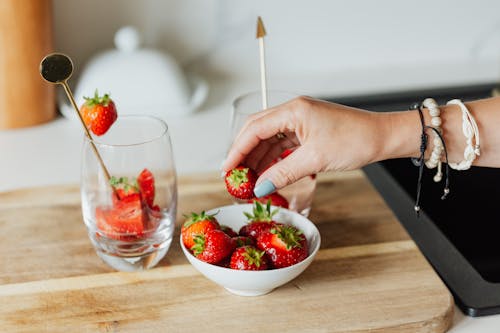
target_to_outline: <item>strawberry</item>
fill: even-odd
[[[232,238],[238,236],[238,234],[230,227],[226,225],[220,225],[220,230],[224,231],[227,234]]]
[[[253,189],[254,190],[256,181],[258,177],[254,170],[244,166],[240,165],[239,166],[227,172],[225,176],[225,180],[227,191],[234,197],[240,199],[250,199],[254,197]]]
[[[195,245],[190,248],[195,256],[199,259],[206,262],[214,264],[218,263],[230,255],[235,248],[235,243],[227,234],[220,230],[210,230],[204,234],[197,234],[194,238]]]
[[[185,216],[187,219],[182,226],[181,231],[182,239],[183,243],[186,248],[191,249],[195,244],[194,238],[198,235],[204,235],[211,230],[220,229],[219,224],[214,215],[210,215],[202,211],[201,214],[191,213],[191,216]]]
[[[302,232],[293,226],[289,225],[277,225],[260,235],[257,240],[257,247],[262,250],[264,250],[275,268],[281,268],[293,265],[305,259],[308,255],[308,246],[307,241]]]
[[[248,245],[255,245],[255,243],[253,239],[249,237],[243,236],[235,236],[237,237],[232,237],[233,241],[234,241],[237,248],[240,247]]]
[[[115,105],[112,99],[106,94],[103,96],[99,96],[96,89],[94,97],[84,97],[85,101],[83,105],[80,108],[80,113],[85,124],[95,135],[100,136],[106,133],[111,126],[117,119],[117,113]]]
[[[295,151],[291,149],[287,149],[285,150],[280,154],[280,158],[283,159],[290,155],[290,154],[294,152]]]
[[[246,236],[255,239],[263,232],[268,230],[277,223],[271,219],[278,211],[278,209],[271,211],[271,205],[269,201],[266,206],[255,200],[253,210],[253,215],[246,212],[244,213],[248,220],[248,224],[247,224],[240,228],[239,233],[240,236]]]
[[[122,200],[130,195],[139,194],[140,196],[139,188],[135,180],[129,181],[128,177],[118,177],[112,176],[109,181],[110,185],[114,188],[116,195],[113,196],[113,203],[116,205],[118,201]]]
[[[139,175],[137,179],[137,184],[141,194],[143,200],[147,205],[150,208],[154,209],[155,187],[155,182],[153,174],[148,169],[144,169]]]
[[[134,193],[128,195],[122,199],[115,202],[114,207],[110,209],[96,208],[96,227],[103,232],[107,237],[115,239],[128,240],[130,237],[143,236],[144,226],[148,222],[148,217],[142,208],[141,198],[139,193]]]
[[[230,269],[243,270],[266,270],[269,266],[268,260],[265,251],[260,251],[253,246],[244,246],[236,249],[233,253],[231,257],[230,264]]]
[[[288,209],[289,205],[288,200],[283,196],[277,192],[274,192],[269,195],[259,198],[255,198],[251,200],[247,201],[250,203],[257,201],[261,203],[267,204],[268,201],[271,201],[271,205]]]

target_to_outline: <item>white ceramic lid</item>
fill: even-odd
[[[198,77],[185,75],[175,60],[167,54],[153,49],[140,48],[140,37],[136,29],[132,27],[123,27],[115,34],[115,43],[116,49],[105,51],[92,58],[84,68],[82,72],[74,94],[77,105],[80,106],[84,101],[84,96],[92,96],[97,88],[100,94],[109,93],[117,106],[118,114],[148,114],[163,117],[171,115],[185,115],[194,111],[203,103],[209,91],[206,82]],[[59,101],[61,111],[65,116],[74,117],[75,113],[70,107],[66,99],[60,96]]]

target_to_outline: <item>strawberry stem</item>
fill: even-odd
[[[228,178],[230,183],[233,187],[238,188],[244,183],[248,182],[248,176],[249,168],[244,168],[242,169],[233,169],[230,174]]]
[[[193,212],[190,216],[188,215],[184,215],[184,217],[188,219],[185,221],[183,226],[186,228],[200,221],[206,220],[213,221],[215,220],[215,216],[218,214],[218,210],[215,214],[207,214],[205,213],[207,212],[203,211],[199,214]]]
[[[107,93],[102,96],[99,96],[98,91],[97,89],[96,89],[93,97],[84,97],[85,102],[85,106],[86,105],[90,107],[98,105],[108,106],[108,105],[111,100],[109,94]]]
[[[244,215],[248,218],[248,222],[257,221],[267,222],[271,222],[273,217],[279,210],[278,208],[271,211],[271,200],[268,200],[267,204],[265,205],[264,205],[257,201],[254,201],[253,214],[247,213],[249,212],[244,212]]]
[[[253,247],[247,247],[243,256],[250,266],[251,265],[255,265],[257,268],[260,267],[263,255],[265,254],[265,251],[259,251]]]
[[[196,256],[200,255],[203,252],[205,248],[205,239],[204,235],[200,234],[194,236],[193,240],[195,244],[191,247],[191,251],[193,251],[193,254]]]
[[[292,226],[279,226],[277,227],[273,227],[270,232],[277,235],[279,239],[285,243],[287,250],[291,250],[293,248],[300,248],[302,247],[300,242],[304,240],[303,232]]]

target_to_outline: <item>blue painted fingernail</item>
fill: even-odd
[[[276,190],[275,186],[274,185],[271,181],[266,179],[267,180],[265,180],[255,187],[254,192],[255,196],[259,198],[270,194]]]

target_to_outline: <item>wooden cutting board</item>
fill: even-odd
[[[96,256],[87,237],[80,210],[79,190],[77,186],[58,186],[21,190],[0,194],[0,263],[0,327],[2,332],[222,332],[227,331],[254,332],[444,332],[450,327],[454,309],[452,296],[362,173],[357,171],[341,174],[325,174],[318,178],[318,186],[310,218],[319,228],[322,238],[321,249],[311,266],[295,280],[267,295],[258,297],[241,297],[230,294],[198,273],[185,259],[178,244],[179,227],[170,251],[157,268],[137,273],[122,273],[111,270]],[[181,178],[179,182],[179,214],[209,209],[230,203],[222,182],[215,174]]]

